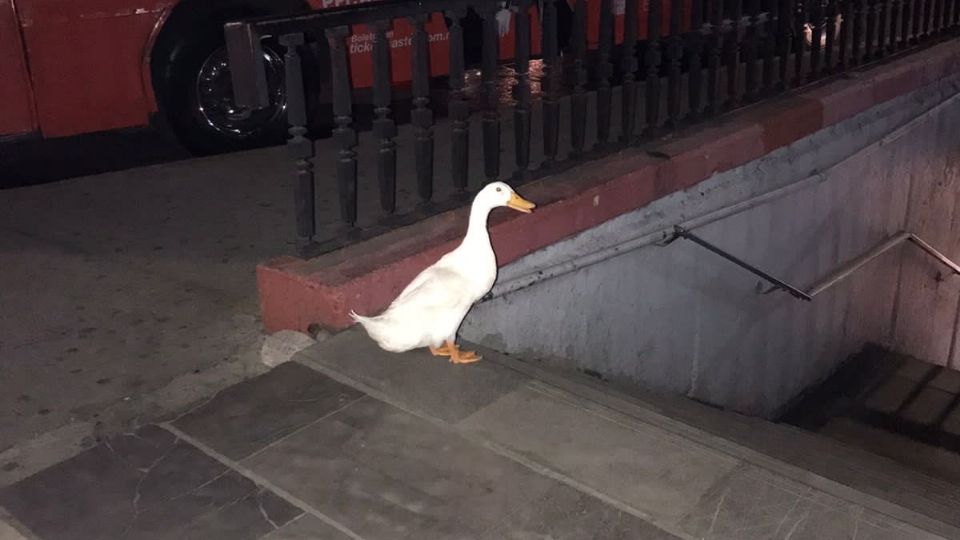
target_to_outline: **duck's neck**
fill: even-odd
[[[492,209],[488,206],[474,201],[471,207],[467,232],[460,246],[465,249],[491,249],[489,236],[487,228],[487,222],[489,214]]]

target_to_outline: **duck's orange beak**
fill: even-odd
[[[531,213],[533,208],[537,207],[535,204],[522,198],[514,192],[507,204],[508,207],[515,210],[526,213]]]

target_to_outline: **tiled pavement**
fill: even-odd
[[[41,540],[134,539],[416,539],[635,539],[668,540],[702,538],[716,540],[785,539],[931,540],[939,538],[852,502],[825,493],[663,429],[586,402],[554,386],[519,373],[489,353],[485,362],[457,367],[423,353],[387,356],[356,331],[347,331],[306,352],[296,361],[230,388],[172,420],[116,436],[79,455],[0,491],[0,505],[26,534]]]

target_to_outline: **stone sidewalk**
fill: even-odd
[[[224,390],[175,417],[110,438],[72,458],[0,490],[0,506],[24,538],[44,540],[133,539],[545,539],[705,539],[720,540],[783,539],[932,540],[938,538],[864,505],[853,497],[842,498],[671,431],[592,402],[516,368],[515,361],[484,350],[485,361],[458,367],[422,352],[391,356],[378,350],[361,332],[350,330],[301,353],[295,361]]]
[[[151,412],[143,401],[179,378],[202,393],[181,401],[168,394],[164,401],[181,402],[172,411],[223,386],[213,378],[229,384],[257,370],[261,335],[253,267],[260,261],[290,251],[292,190],[282,148],[238,154],[191,160],[40,185],[0,191],[0,304],[8,308],[0,312],[0,375],[5,391],[0,394],[0,486],[24,470],[37,438],[56,439],[55,445],[68,446],[61,434],[72,432],[71,443],[93,435],[98,422],[109,432],[117,429],[110,417],[136,418]],[[24,445],[32,446],[30,452],[17,450]]]

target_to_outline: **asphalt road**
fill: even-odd
[[[142,128],[137,129],[98,133],[49,140],[33,139],[0,143],[0,189],[5,189],[44,183],[114,171],[120,171],[142,166],[188,159],[191,155],[170,137],[155,129]]]

